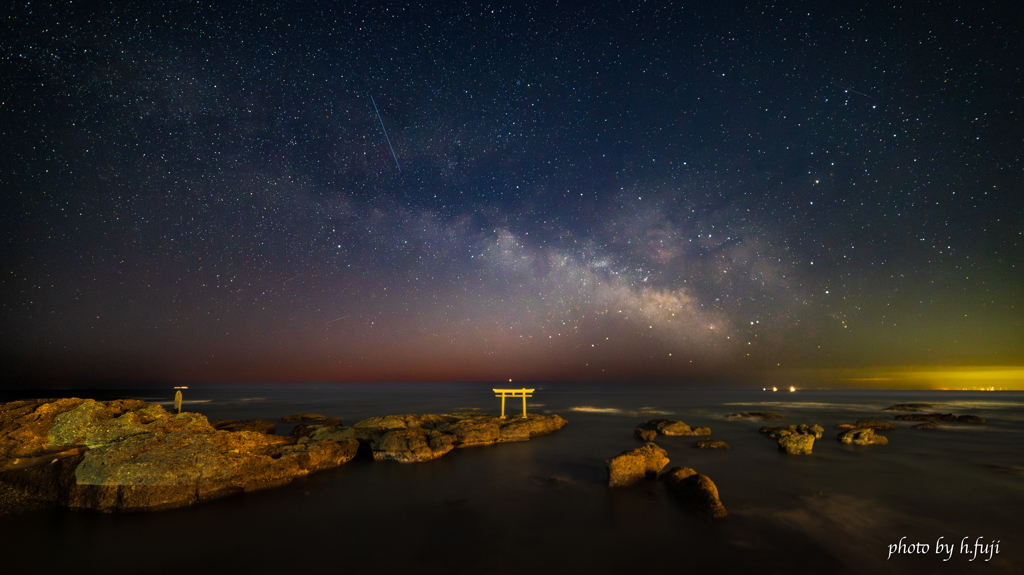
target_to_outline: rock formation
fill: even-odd
[[[525,440],[562,428],[567,422],[558,415],[500,418],[485,414],[404,415],[365,419],[352,427],[344,427],[339,420],[327,420],[318,425],[299,424],[291,436],[273,436],[270,420],[218,421],[218,430],[199,413],[170,414],[160,406],[130,399],[106,402],[74,399],[20,401],[0,405],[0,481],[33,498],[80,509],[107,511],[159,510],[183,506],[223,496],[287,484],[295,478],[343,464],[362,450],[372,453],[374,459],[410,462],[434,460],[456,447]],[[317,414],[295,414],[306,422]]]
[[[323,421],[328,418],[322,415],[313,413],[297,413],[282,417],[282,422],[319,421]]]
[[[657,435],[672,436],[688,436],[711,435],[711,429],[704,427],[692,428],[681,421],[666,419],[654,419],[644,423],[639,424],[635,429],[634,436],[645,441],[653,440]]]
[[[817,439],[822,437],[824,430],[822,427],[816,424],[813,425],[802,424],[798,425],[791,425],[779,427],[764,426],[759,429],[760,433],[765,434],[774,439],[778,439],[785,436],[794,435],[810,435]]]
[[[958,418],[952,414],[928,413],[914,413],[910,414],[898,415],[894,419],[905,421],[939,421],[956,422]]]
[[[730,449],[730,446],[726,442],[718,440],[707,439],[703,439],[695,444],[694,448],[695,447],[699,449]]]
[[[178,507],[232,494],[282,485],[312,472],[341,465],[356,455],[357,441],[301,441],[249,431],[217,431],[202,415],[194,413],[169,414],[161,406],[133,400],[102,402],[73,398],[16,402],[0,405],[0,480],[37,499],[54,502],[73,508],[106,511],[156,510]]]
[[[907,403],[903,404],[895,404],[883,410],[884,411],[919,411],[922,409],[931,409],[937,407],[936,405],[928,403]]]
[[[929,421],[913,426],[914,429],[937,429],[938,425],[934,422]]]
[[[873,428],[857,428],[842,432],[838,437],[838,440],[844,443],[859,445],[884,445],[888,443],[888,438],[876,434]]]
[[[896,428],[890,423],[891,422],[878,420],[859,419],[854,425],[855,428],[871,428],[877,430],[892,430]]]
[[[711,479],[703,475],[697,474],[694,470],[684,467],[675,467],[662,476],[667,486],[672,493],[691,506],[699,513],[712,518],[719,519],[726,517],[728,512],[720,500],[717,488]]]
[[[747,419],[770,420],[782,420],[784,417],[775,413],[769,412],[741,412],[727,415],[727,419]]]
[[[813,434],[790,434],[778,438],[779,450],[789,454],[811,454],[815,438]]]
[[[277,423],[273,421],[261,419],[250,419],[248,420],[223,420],[211,421],[210,424],[214,429],[224,431],[250,431],[264,434],[273,435],[276,433]]]
[[[648,443],[643,446],[635,449],[623,452],[619,455],[606,461],[606,465],[609,475],[609,487],[624,487],[641,483],[647,479],[653,479],[669,462],[666,451],[653,443]]]

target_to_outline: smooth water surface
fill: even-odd
[[[0,517],[0,538],[7,549],[5,566],[54,570],[115,561],[151,572],[322,570],[333,572],[502,573],[540,572],[630,573],[648,570],[754,571],[760,573],[1013,573],[1021,570],[1024,528],[1018,516],[1024,507],[1024,395],[1019,393],[951,392],[804,391],[795,393],[751,391],[704,391],[579,384],[538,384],[529,410],[562,415],[570,423],[558,432],[528,442],[459,449],[431,463],[404,464],[359,458],[339,468],[318,473],[281,488],[223,499],[189,508],[155,513],[105,514],[54,509]],[[369,416],[405,413],[440,413],[478,408],[495,414],[500,404],[487,385],[466,384],[382,385],[232,386],[187,389],[184,408],[212,419],[278,418],[294,412],[317,412],[350,424]],[[657,417],[677,418],[692,426],[706,426],[732,447],[727,451],[694,450],[696,437],[658,437],[674,465],[687,465],[715,481],[730,517],[717,522],[700,518],[668,495],[657,481],[632,489],[609,490],[604,460],[641,444],[632,437],[635,424]],[[911,401],[943,404],[934,411],[985,416],[986,425],[945,424],[935,431],[910,429],[916,422],[896,422],[887,446],[847,446],[836,441],[836,424],[863,418],[894,420],[884,407]],[[821,424],[827,431],[810,456],[787,456],[757,431],[762,425]],[[93,393],[97,399],[131,397],[171,405],[174,392],[135,391]],[[724,416],[737,411],[773,411],[786,417],[780,422],[729,420]],[[888,553],[903,537],[903,543],[928,543],[928,554]],[[999,554],[974,556],[973,545],[999,541]],[[936,554],[935,541],[958,545],[952,556]],[[277,433],[286,435],[293,425],[281,423]]]

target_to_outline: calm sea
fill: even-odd
[[[405,464],[360,459],[273,490],[232,497],[189,508],[156,513],[106,514],[49,509],[0,518],[4,568],[29,568],[41,572],[117,565],[147,573],[300,571],[338,573],[628,573],[677,571],[783,573],[1024,573],[1024,394],[1011,392],[704,391],[619,385],[537,384],[530,411],[561,414],[570,423],[558,432],[528,442],[460,449],[429,463]],[[375,415],[499,409],[488,384],[385,384],[197,387],[185,391],[185,409],[216,419],[279,418],[290,413],[310,411],[341,418],[345,425]],[[690,467],[714,480],[730,516],[719,523],[699,518],[671,498],[656,481],[634,489],[609,490],[604,460],[641,444],[632,437],[635,424],[657,417],[677,418],[692,426],[706,426],[733,448],[727,451],[694,450],[695,437],[658,438],[672,463]],[[943,404],[936,411],[978,415],[989,420],[985,425],[947,424],[933,431],[910,429],[911,422],[898,422],[887,446],[859,447],[839,444],[835,425],[861,418],[894,419],[881,409],[905,401]],[[820,423],[827,431],[810,456],[787,456],[756,430],[765,423],[724,418],[736,411],[774,411],[786,417],[780,424]],[[171,405],[173,391],[74,392],[78,397],[130,397]],[[4,392],[1,401],[32,394]],[[279,424],[278,434],[287,434],[293,425]],[[939,539],[952,549],[936,551]]]

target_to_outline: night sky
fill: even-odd
[[[2,216],[0,339],[5,382],[36,385],[115,382],[541,380],[667,381],[681,384],[836,379],[855,385],[898,385],[878,373],[1009,371],[1019,388],[1024,364],[1024,81],[1024,9],[1016,2],[704,2],[512,3],[369,4],[357,2],[148,2],[5,2],[0,30],[0,181]]]

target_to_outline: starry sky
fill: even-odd
[[[155,2],[14,2],[0,10],[0,184],[2,207],[0,342],[5,382],[32,385],[127,382],[541,380],[661,381],[682,384],[800,380],[883,387],[902,380],[883,373],[998,371],[1020,386],[1024,353],[1024,165],[1024,9],[1012,2],[650,2],[569,3]]]

